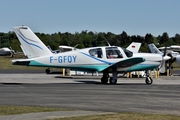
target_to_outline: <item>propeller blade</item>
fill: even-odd
[[[166,56],[167,48],[167,46],[165,46],[164,52],[163,56]]]

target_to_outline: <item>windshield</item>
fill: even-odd
[[[107,47],[105,48],[106,52],[106,55],[108,59],[112,59],[113,58],[114,59],[119,58],[123,58],[122,54],[121,53],[117,47]]]
[[[127,57],[132,57],[133,56],[133,52],[132,52],[125,48],[121,47],[124,52],[125,53]]]

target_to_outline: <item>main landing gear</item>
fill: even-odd
[[[101,83],[106,84],[108,83],[108,79],[109,79],[109,83],[112,84],[116,84],[117,82],[117,72],[116,71],[112,73],[112,77],[109,78],[109,74],[105,72],[103,73],[103,77],[101,79]]]
[[[50,68],[48,68],[45,70],[46,74],[49,74],[50,72]]]
[[[101,83],[103,84],[107,84],[109,79],[109,83],[112,84],[116,84],[117,82],[117,71],[115,71],[112,73],[112,77],[109,77],[109,73],[107,72],[103,72],[103,75],[101,79]],[[149,72],[148,71],[144,71],[146,72],[146,77],[145,82],[147,85],[151,85],[153,82],[152,78],[150,77],[149,76]]]

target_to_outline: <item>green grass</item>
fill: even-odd
[[[135,113],[117,113],[113,114],[93,115],[88,116],[70,117],[62,118],[50,119],[46,119],[49,120],[180,120],[180,116],[174,115],[169,115],[157,114],[153,114]],[[45,112],[62,111],[71,111],[75,109],[58,108],[45,107],[37,106],[14,106],[0,105],[0,116],[5,115],[12,115],[21,114],[30,113]]]
[[[43,70],[43,71],[48,67],[37,67],[27,66],[13,65],[12,64],[11,60],[18,59],[23,59],[27,58],[23,55],[15,55],[13,56],[15,57],[11,58],[8,56],[0,56],[0,70]],[[57,70],[58,71],[61,69],[55,68],[51,68],[51,70],[55,70],[56,71]]]
[[[5,115],[11,115],[18,114],[31,113],[44,112],[59,111],[68,111],[73,109],[58,108],[43,107],[37,106],[14,106],[0,105],[0,116]]]
[[[119,113],[117,114],[101,115],[86,116],[74,117],[68,118],[64,118],[50,119],[53,120],[180,120],[180,116],[172,115],[166,115],[154,114],[150,114],[134,113]]]

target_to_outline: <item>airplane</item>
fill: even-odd
[[[172,47],[164,47],[156,48],[161,52],[163,53],[166,49],[166,53],[170,53],[170,51],[173,57],[174,57],[180,54],[178,53],[180,52],[176,52],[179,50],[175,49],[174,49],[173,45]],[[177,51],[174,51],[175,50]]]
[[[14,53],[15,53],[14,50],[10,49],[7,47],[2,47],[4,48],[0,48],[0,56],[7,56],[10,55],[8,56],[13,57]]]
[[[62,51],[59,50],[52,50],[50,46],[48,45],[47,44],[48,49],[53,53],[56,54]]]
[[[180,46],[178,45],[172,45],[168,47],[160,47],[158,48],[160,51],[164,51],[165,48],[166,48],[167,51],[173,51],[177,53],[179,53],[180,51]]]
[[[134,53],[138,53],[142,43],[137,42],[133,42],[125,49],[127,49]]]
[[[64,45],[60,45],[59,48],[60,51],[63,52],[76,50],[78,48],[76,48],[78,44],[74,47]]]
[[[56,54],[57,53],[69,51],[73,51],[73,50],[77,49],[77,48],[69,46],[64,45],[60,45],[59,48],[60,49],[54,50],[53,51],[49,45],[47,45],[48,48],[51,52]]]
[[[148,45],[151,52],[151,53],[155,53],[163,55],[166,54],[165,56],[166,58],[164,59],[169,60],[167,55],[169,54],[167,53],[171,53],[172,56],[176,58],[178,58],[180,55],[178,52],[170,51],[166,51],[166,48],[164,48],[164,52],[162,52],[152,43]],[[180,63],[180,59],[176,59],[177,62]]]
[[[73,70],[85,71],[94,72],[102,72],[103,74],[102,78],[101,79],[101,83],[106,84],[109,82],[111,84],[115,84],[117,83],[118,73],[125,73],[133,71],[139,71],[146,70],[147,74],[145,81],[146,84],[152,84],[153,82],[152,78],[148,74],[148,70],[156,69],[162,62],[163,57],[162,56],[158,54],[146,53],[134,53],[124,48],[117,46],[107,46],[93,47],[80,49],[54,54],[50,51],[47,47],[34,33],[28,26],[16,26],[18,27],[13,27],[14,32],[15,32],[17,37],[27,54],[28,59],[20,59],[12,60],[12,64],[15,65],[20,65],[31,66],[44,67],[67,68]],[[108,58],[108,54],[111,50],[113,53],[114,59],[112,59]],[[109,73],[113,73],[110,77]]]
[[[161,73],[165,73],[166,71],[166,66],[165,62],[168,60],[171,60],[169,62],[170,68],[171,70],[171,66],[174,61],[176,61],[179,65],[180,63],[180,57],[179,53],[171,51],[168,51],[167,53],[165,46],[164,48],[164,52],[162,52],[152,43],[148,45],[151,52],[152,53],[160,54],[161,55],[165,55],[163,56],[167,58],[164,58],[165,60],[161,69],[160,70]]]

